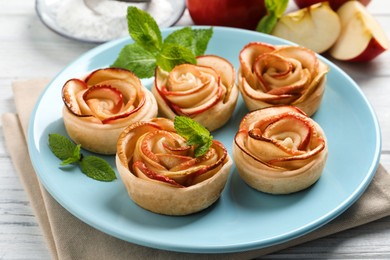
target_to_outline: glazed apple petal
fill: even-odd
[[[70,111],[76,115],[82,116],[82,112],[78,102],[77,97],[78,93],[84,93],[84,91],[88,88],[86,84],[86,83],[81,80],[77,79],[69,79],[64,85],[62,89],[62,98],[65,105]]]
[[[258,122],[255,126],[255,128],[250,131],[259,130],[255,133],[262,136],[261,137],[272,141],[276,143],[283,143],[286,148],[290,147],[291,149],[298,150],[304,150],[309,143],[312,132],[313,126],[304,114],[296,113],[286,112],[288,113],[282,113],[278,115],[272,116],[264,120]]]
[[[318,67],[318,72],[315,77],[307,88],[305,92],[303,92],[303,93],[299,99],[294,102],[298,102],[296,103],[302,102],[310,98],[310,96],[317,95],[322,95],[324,88],[317,87],[322,85],[321,83],[324,81],[326,76],[329,71],[329,67],[325,64],[324,63],[320,63]]]
[[[276,158],[269,160],[268,163],[276,166],[281,167],[288,169],[295,169],[300,168],[306,165],[312,161],[316,159],[316,157],[319,153],[325,149],[325,141],[322,139],[314,149],[313,149],[301,154],[302,155],[297,155],[288,157],[284,157]]]
[[[247,154],[256,160],[268,165],[273,165],[277,167],[284,167],[289,169],[293,169],[300,167],[317,154],[324,149],[325,145],[324,139],[317,133],[315,126],[305,114],[293,107],[277,107],[260,110],[248,114],[243,120],[240,126],[240,130],[235,137],[236,144]],[[266,110],[266,114],[261,112]]]
[[[118,155],[122,161],[130,162],[130,161],[134,154],[138,139],[146,133],[160,130],[165,128],[164,127],[164,120],[160,120],[156,122],[153,120],[148,122],[139,122],[131,124],[131,126],[127,127],[121,134],[121,138],[120,143],[119,141],[117,145]],[[126,165],[130,168],[132,166]]]
[[[192,93],[197,91],[199,87],[204,85],[202,78],[204,75],[201,70],[191,64],[183,64],[175,67],[173,69],[168,76],[167,83],[165,87],[167,92],[176,93],[174,92],[183,93]]]
[[[177,106],[183,108],[193,107],[197,104],[207,103],[206,102],[217,94],[219,88],[214,88],[213,85],[218,83],[218,76],[216,77],[210,77],[206,80],[199,79],[196,86],[194,85],[191,90],[183,91],[173,91],[171,87],[170,90],[163,89],[163,93],[168,101]]]
[[[235,70],[232,64],[225,59],[221,57],[213,55],[202,55],[204,56],[199,56],[197,59],[197,64],[200,66],[207,66],[213,68],[218,74],[220,78],[221,82],[226,89],[226,92],[224,102],[227,102],[230,96],[233,86],[235,86]]]
[[[247,44],[240,52],[239,57],[240,65],[241,65],[240,69],[242,74],[246,77],[250,85],[255,86],[257,85],[257,82],[255,74],[253,72],[253,63],[254,65],[256,59],[261,55],[265,53],[269,53],[275,50],[274,46],[266,43],[258,42],[254,42]]]
[[[131,71],[125,69],[115,68],[105,68],[101,69],[98,69],[92,72],[85,78],[85,82],[90,86],[99,84],[107,80],[117,79],[120,80],[124,80],[130,83],[134,84],[138,84],[139,80]]]
[[[207,111],[207,109],[213,106],[218,103],[219,100],[222,95],[223,89],[221,88],[216,88],[218,89],[213,89],[209,94],[207,98],[204,99],[199,101],[196,105],[197,106],[189,107],[182,107],[177,109],[177,111],[184,115],[186,115],[190,116],[199,113],[199,111]]]
[[[185,155],[177,155],[175,149],[165,149],[174,143],[178,148],[183,147],[187,147],[186,142],[182,137],[176,134],[163,130],[153,131],[154,132],[146,133],[139,137],[135,148],[134,159],[136,161],[140,160],[146,163],[157,170],[162,170],[171,168],[175,166],[174,164],[175,162],[180,163],[178,161],[180,156],[185,158]],[[171,160],[167,159],[170,155],[172,156]],[[167,141],[169,144],[167,145]],[[164,156],[161,155],[168,155]]]
[[[163,73],[158,67],[156,75],[156,86],[161,94],[163,95],[165,100],[169,103],[171,108],[178,114],[191,116],[212,106],[219,101],[223,93],[219,76],[215,70],[211,68],[189,64],[176,66],[169,74]]]
[[[308,69],[311,74],[316,75],[318,70],[319,62],[318,58],[317,58],[315,53],[309,49],[303,47],[295,46],[283,46],[285,47],[278,48],[274,53],[279,55],[293,59],[297,61],[302,64],[302,69]]]
[[[134,162],[133,169],[137,177],[145,180],[155,182],[159,184],[160,185],[166,185],[180,188],[185,186],[181,185],[174,180],[171,179],[165,176],[159,174],[148,168],[145,164],[140,161]]]
[[[256,100],[261,102],[265,102],[271,104],[285,104],[290,103],[299,98],[299,95],[297,95],[293,93],[277,93],[277,95],[272,94],[260,91],[258,91],[252,88],[252,86],[247,83],[246,78],[242,78],[241,88],[244,95],[251,98],[251,99]]]
[[[109,86],[93,86],[83,93],[83,98],[93,114],[95,116],[103,121],[103,120],[114,115],[120,111],[123,105],[122,94],[116,89]]]

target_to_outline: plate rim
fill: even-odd
[[[130,240],[117,232],[109,232],[103,227],[86,219],[63,203],[61,203],[53,190],[43,181],[44,186],[58,203],[69,212],[93,228],[97,229],[107,234],[129,242],[158,249],[170,250],[178,252],[197,253],[229,253],[240,252],[248,250],[255,250],[286,242],[293,239],[303,236],[325,225],[340,215],[358,200],[371,182],[379,165],[381,152],[382,140],[379,123],[375,112],[372,106],[357,83],[344,71],[334,63],[318,54],[320,59],[327,63],[330,67],[350,82],[363,100],[367,106],[370,115],[374,124],[376,141],[375,146],[375,152],[368,171],[364,176],[364,179],[345,200],[332,210],[315,221],[298,228],[294,231],[267,239],[267,242],[260,245],[258,240],[251,243],[208,247],[195,245],[191,248],[174,244],[165,243],[163,245],[138,239],[133,236]],[[36,162],[35,156],[38,156],[33,152],[34,132],[33,127],[36,115],[36,112],[43,97],[52,84],[54,80],[73,64],[89,55],[94,55],[94,53],[99,53],[103,50],[108,49],[131,40],[128,36],[107,42],[95,47],[81,55],[66,66],[48,83],[40,95],[31,114],[28,127],[28,149],[33,166],[40,181],[42,181]],[[235,31],[248,33],[259,34],[259,33],[247,30],[218,26],[212,26],[220,30]],[[273,38],[285,43],[295,45],[287,41],[271,35],[261,34],[260,37]],[[169,33],[170,31],[179,29],[183,26],[160,29]],[[209,28],[209,26],[190,26],[193,28]]]

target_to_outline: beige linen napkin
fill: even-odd
[[[26,136],[29,117],[35,102],[48,80],[40,79],[14,82],[13,87],[15,101],[18,114],[7,113],[2,116],[6,144],[16,170],[28,195],[37,218],[48,244],[53,259],[136,259],[177,259],[181,258],[192,259],[247,259],[257,257],[351,228],[385,217],[390,215],[390,176],[380,164],[372,183],[358,201],[343,214],[328,224],[304,236],[282,244],[266,248],[244,252],[223,254],[196,254],[173,252],[144,247],[123,241],[96,230],[73,216],[57,203],[39,182],[31,164],[26,145]]]

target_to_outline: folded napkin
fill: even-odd
[[[285,243],[261,249],[235,253],[219,254],[197,254],[173,252],[150,248],[126,242],[101,232],[79,220],[57,203],[39,182],[31,164],[26,144],[27,130],[29,117],[35,103],[44,86],[48,83],[48,79],[18,81],[13,83],[13,88],[17,114],[7,113],[2,116],[4,132],[7,148],[10,154],[15,168],[28,195],[35,214],[45,237],[53,259],[132,259],[136,258],[145,259],[176,259],[180,258],[193,259],[216,259],[220,258],[227,259],[247,259],[254,258],[338,232],[364,224],[390,215],[390,176],[380,164],[373,180],[365,192],[356,203],[340,216],[326,225],[306,235]]]

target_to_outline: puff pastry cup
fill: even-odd
[[[96,153],[105,154],[115,154],[118,137],[125,127],[134,122],[151,118],[156,117],[158,109],[156,101],[152,93],[142,85],[140,80],[131,72],[127,70],[115,68],[105,68],[96,70],[87,75],[85,79],[71,79],[66,82],[62,89],[62,98],[64,102],[63,117],[66,131],[71,139],[86,149]]]
[[[176,115],[180,115],[190,117],[205,127],[210,131],[214,131],[222,126],[228,121],[232,114],[236,105],[239,91],[235,82],[235,71],[233,65],[228,61],[221,57],[213,55],[205,55],[197,57],[197,65],[189,64],[184,64],[176,66],[171,72],[167,72],[157,67],[155,74],[155,81],[152,90],[158,104],[160,116],[168,118],[173,120]]]
[[[249,113],[243,118],[241,122],[233,143],[233,157],[239,173],[242,179],[250,186],[260,191],[275,194],[286,194],[296,192],[304,189],[315,183],[321,176],[326,163],[328,152],[328,148],[325,134],[321,127],[301,110],[299,108],[291,106],[275,106],[253,111]]]
[[[185,139],[176,133],[172,119],[157,118],[132,124],[123,131],[118,141],[116,160],[116,166],[130,196],[134,202],[145,209],[156,213],[168,215],[186,215],[200,211],[212,205],[219,197],[227,181],[233,161],[229,156],[225,147],[219,141],[213,140],[212,146],[205,155],[195,158],[192,146],[188,146]]]
[[[298,46],[276,46],[260,42],[251,42],[245,46],[240,52],[239,57],[240,66],[238,74],[238,85],[243,97],[245,104],[250,111],[274,105],[290,105],[297,106],[310,116],[314,114],[320,105],[324,92],[326,80],[326,76],[329,70],[328,66],[318,58],[314,52],[306,48]]]

